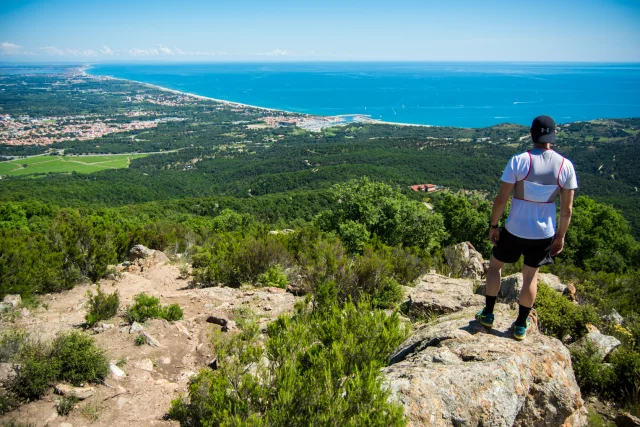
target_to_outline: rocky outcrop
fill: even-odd
[[[518,273],[501,278],[501,285],[498,297],[501,302],[508,303],[517,303],[519,299],[519,295],[523,285],[523,278],[522,273]],[[561,283],[557,276],[545,273],[539,273],[539,283],[543,283],[560,293],[564,294],[568,292],[567,286]],[[486,287],[483,283],[477,290],[479,294],[484,295]]]
[[[445,248],[443,253],[446,262],[451,269],[451,272],[454,276],[479,280],[485,275],[484,260],[481,254],[475,250],[474,246],[468,242],[464,242],[459,244],[453,245]]]
[[[62,383],[61,384],[57,384],[54,388],[55,393],[66,397],[75,396],[79,400],[84,400],[94,395],[96,390],[94,387],[84,386],[86,387],[75,387],[71,385]]]
[[[411,426],[553,426],[586,426],[586,411],[572,368],[569,350],[558,340],[539,333],[534,314],[532,325],[524,342],[512,339],[510,327],[517,313],[504,304],[496,304],[494,329],[488,330],[474,320],[475,313],[482,307],[482,303],[465,308],[460,304],[450,304],[447,292],[436,293],[438,289],[448,289],[464,298],[470,286],[468,281],[444,278],[430,274],[424,280],[432,290],[430,306],[453,307],[458,311],[439,318],[419,329],[397,349],[383,373],[394,398],[402,404]],[[432,283],[440,279],[440,284]]]
[[[640,427],[640,418],[636,417],[629,413],[622,413],[616,416],[615,421],[617,427]]]
[[[139,267],[143,270],[155,265],[165,263],[169,263],[170,259],[162,251],[150,249],[142,245],[134,245],[129,252],[129,257],[132,263],[134,263],[126,267],[130,270],[135,267]]]
[[[592,330],[586,335],[576,342],[570,345],[570,349],[582,349],[588,342],[594,347],[598,354],[600,361],[604,361],[611,352],[621,345],[621,342],[615,337],[603,334],[593,327],[594,329]]]
[[[482,304],[484,300],[481,296],[474,294],[473,289],[474,286],[472,280],[457,279],[453,279],[433,273],[422,277],[416,286],[412,288],[408,288],[407,314],[412,317],[417,317],[428,318],[434,316],[450,313],[461,310],[472,305]]]

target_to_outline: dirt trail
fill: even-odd
[[[292,311],[296,298],[278,287],[244,290],[225,288],[187,289],[187,280],[179,279],[179,267],[162,263],[144,269],[134,266],[117,280],[104,280],[99,283],[105,292],[119,291],[122,311],[131,302],[136,294],[143,292],[160,298],[162,304],[178,303],[184,311],[184,319],[179,322],[168,322],[161,320],[148,321],[144,326],[145,331],[160,342],[161,347],[135,346],[136,333],[130,334],[128,326],[120,315],[106,322],[115,326],[93,335],[98,345],[105,349],[110,361],[127,360],[122,369],[128,376],[120,381],[109,374],[104,385],[97,386],[95,395],[83,401],[66,417],[57,416],[55,404],[60,397],[52,393],[40,400],[23,406],[19,409],[0,417],[0,423],[14,420],[41,426],[136,426],[179,425],[175,422],[163,420],[172,400],[186,390],[190,376],[204,368],[215,355],[209,337],[211,330],[221,327],[206,322],[207,317],[213,313],[223,314],[232,319],[234,308],[250,308],[260,316],[263,325],[284,312]],[[23,328],[45,339],[52,339],[58,332],[78,329],[84,320],[86,295],[87,290],[95,290],[97,285],[83,285],[62,293],[43,296],[42,302],[48,305],[48,310],[42,307],[12,322],[0,323],[2,329],[17,327]]]

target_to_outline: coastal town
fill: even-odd
[[[10,145],[47,145],[57,142],[72,140],[84,141],[102,137],[109,134],[149,129],[157,127],[161,123],[184,120],[182,118],[172,117],[165,117],[149,120],[135,120],[125,123],[117,121],[115,117],[107,117],[92,115],[35,118],[27,115],[16,117],[5,114],[0,116],[0,143]]]

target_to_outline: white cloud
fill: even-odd
[[[41,47],[37,49],[41,51],[45,54],[52,56],[61,56],[65,54],[65,52],[64,51],[53,46],[49,46],[45,47]]]
[[[118,53],[117,51],[113,50],[106,45],[102,45],[104,46],[100,49],[100,53],[104,55],[109,56],[117,55]]]
[[[161,54],[168,55],[174,55],[174,52],[170,49],[159,44],[158,45],[158,49]]]
[[[174,47],[173,52],[178,55],[183,56],[226,56],[227,54],[226,52],[222,52],[218,51],[219,52],[207,51],[185,51],[177,47]]]
[[[16,54],[20,54],[21,52],[22,47],[16,44],[8,42],[4,42],[0,43],[0,54],[7,55]]]
[[[143,49],[133,48],[129,50],[130,55],[135,56],[157,56],[159,53],[158,49]]]
[[[97,53],[93,50],[89,49],[85,50],[76,49],[72,49],[66,48],[68,49],[65,49],[66,54],[73,56],[88,56],[92,57],[97,56]]]
[[[287,50],[275,49],[275,50],[268,52],[260,53],[257,55],[266,56],[288,56],[292,54],[292,52],[288,52]]]

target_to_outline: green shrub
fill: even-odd
[[[72,395],[73,396],[68,396],[62,397],[62,399],[57,403],[56,408],[58,415],[63,416],[67,416],[74,408],[74,407],[79,400],[77,397]]]
[[[0,416],[15,409],[20,406],[20,402],[19,398],[15,394],[10,391],[0,388]]]
[[[147,339],[146,339],[145,335],[141,334],[137,336],[135,340],[135,345],[137,346],[141,346],[147,343]]]
[[[17,329],[11,329],[3,332],[0,336],[0,363],[12,362],[17,361],[24,347],[27,343],[28,335],[26,331]]]
[[[125,316],[128,322],[143,322],[149,319],[156,318],[160,318],[171,321],[179,320],[183,318],[183,310],[176,304],[172,304],[168,306],[161,306],[159,298],[147,295],[144,293],[140,293],[134,299],[134,304],[128,308]]]
[[[30,339],[26,340],[17,359],[21,365],[16,376],[9,384],[9,390],[22,399],[32,400],[41,397],[56,381],[66,381],[75,385],[79,385],[86,382],[100,382],[108,372],[108,363],[103,351],[95,347],[94,339],[78,331],[74,331],[59,335],[51,344]]]
[[[282,316],[268,326],[267,340],[263,347],[260,341],[260,330],[255,321],[238,319],[240,332],[231,336],[219,334],[214,338],[220,364],[218,370],[202,370],[191,382],[187,395],[173,401],[169,415],[185,426],[243,425],[247,426],[270,425],[294,426],[309,425],[338,425],[401,426],[406,424],[401,405],[390,401],[388,390],[383,387],[380,371],[391,351],[405,339],[407,331],[402,328],[397,315],[388,316],[363,299],[357,308],[351,301],[342,305],[337,302],[338,294],[335,283],[319,284],[314,310],[308,311],[306,302],[297,303],[295,316]]]
[[[116,315],[120,305],[119,296],[117,291],[112,294],[105,294],[99,286],[95,295],[93,295],[90,290],[87,292],[88,304],[88,310],[85,319],[87,326],[94,326],[98,321],[110,319]]]
[[[289,282],[288,278],[283,269],[281,265],[277,264],[269,268],[266,272],[259,276],[258,283],[262,286],[278,287],[285,289]]]
[[[589,305],[582,306],[574,303],[561,295],[544,284],[539,284],[535,305],[541,329],[546,334],[561,339],[568,334],[575,340],[581,337],[587,333],[586,323],[596,323],[600,320],[595,308]]]
[[[68,382],[78,387],[85,382],[93,383],[102,381],[109,371],[108,362],[103,350],[96,347],[94,339],[80,332],[74,331],[59,335],[54,341],[52,345],[52,358],[59,360],[60,372],[58,379]]]
[[[56,358],[51,357],[51,353],[50,346],[34,341],[25,346],[22,351],[20,357],[20,362],[21,366],[16,377],[10,382],[9,389],[18,396],[23,399],[32,400],[37,399],[46,393],[55,381],[60,377],[61,371],[60,361]]]
[[[596,347],[588,340],[580,350],[571,350],[572,363],[577,382],[582,392],[586,394],[591,394],[610,395],[611,389],[614,385],[616,381],[616,376],[612,367],[601,363],[601,358]]]
[[[615,390],[617,395],[626,399],[637,403],[640,398],[640,352],[634,351],[623,347],[619,348],[610,355],[609,360],[612,366],[616,376]]]

